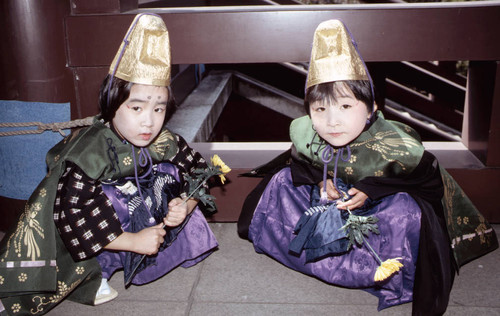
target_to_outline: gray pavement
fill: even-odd
[[[332,286],[287,268],[267,256],[255,253],[252,244],[237,237],[236,223],[210,223],[219,243],[219,249],[204,261],[188,269],[178,268],[155,282],[142,286],[132,286],[125,290],[123,284],[123,272],[118,272],[112,278],[109,284],[119,292],[118,298],[110,302],[96,307],[78,304],[70,301],[64,301],[49,313],[50,316],[65,315],[77,316],[84,315],[287,315],[411,315],[411,303],[390,308],[377,313],[377,299],[364,291],[347,289]],[[456,278],[446,315],[500,315],[500,249],[491,253],[464,266]],[[500,225],[493,225],[499,236]]]

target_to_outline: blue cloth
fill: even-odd
[[[64,138],[57,132],[47,131],[41,134],[6,136],[0,137],[0,159],[1,163],[0,172],[0,195],[5,197],[23,200],[27,200],[36,187],[45,176],[47,172],[45,158],[47,151]],[[50,103],[32,102],[10,101],[0,100],[0,123],[40,122],[44,123],[65,122],[71,120],[70,111],[70,103]],[[20,127],[18,128],[0,128],[0,132],[7,132],[19,130],[36,129],[36,127]],[[64,132],[67,136],[71,130],[65,130]]]
[[[320,205],[320,190],[318,186],[313,186],[311,193],[311,206],[300,218],[295,227],[294,232],[297,236],[291,241],[289,249],[293,254],[300,255],[303,250],[306,255],[306,262],[312,262],[326,257],[332,255],[339,255],[347,252],[349,248],[349,240],[347,234],[342,228],[346,223],[346,221],[349,216],[348,212],[344,210],[339,210],[336,206],[337,201],[332,201],[325,205]],[[375,209],[374,207],[377,202],[367,199],[364,206],[353,211],[353,215],[366,216],[371,215]],[[341,179],[337,179],[337,188],[347,195],[347,200],[351,198],[346,192],[353,186],[348,186],[343,183]]]

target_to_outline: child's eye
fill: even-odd
[[[138,112],[142,110],[142,108],[138,106],[132,106],[130,107],[133,111],[137,111]]]
[[[155,108],[155,112],[160,113],[164,112],[166,109],[163,107],[158,107],[160,108]]]
[[[352,107],[352,105],[348,104],[344,104],[340,107],[343,109],[348,109]]]
[[[320,106],[313,109],[315,112],[323,112],[325,111],[325,107],[322,107]]]

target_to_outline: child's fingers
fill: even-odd
[[[168,203],[169,207],[172,207],[180,204],[183,203],[182,199],[178,198],[175,198],[173,199]]]
[[[327,180],[327,193],[329,198],[333,200],[338,199],[340,196],[335,187],[332,180],[328,179],[330,180]]]
[[[164,224],[169,227],[173,227],[178,226],[177,220],[166,217],[164,220]]]
[[[182,215],[182,213],[174,212],[169,212],[166,217],[165,216],[164,222],[166,226],[173,227],[177,226],[182,223],[186,216]]]
[[[357,194],[361,192],[363,192],[359,190],[353,187],[354,188],[352,188],[348,190],[348,194],[352,196]]]
[[[335,187],[333,184],[333,181],[330,179],[328,179],[326,183],[326,190],[327,198],[330,200],[335,200],[339,198],[340,196]],[[320,193],[322,196],[324,189],[323,181],[319,183],[320,189]]]
[[[363,206],[366,199],[364,195],[362,194],[356,194],[349,200],[345,202],[338,202],[337,204],[337,208],[344,210],[348,209],[347,208],[351,209],[355,209],[360,207]]]

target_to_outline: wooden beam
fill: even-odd
[[[69,67],[109,65],[129,25],[138,12],[152,12],[162,15],[169,30],[172,50],[172,60],[173,64],[288,62],[304,62],[309,60],[313,31],[320,22],[329,19],[340,19],[344,21],[357,41],[361,53],[365,61],[498,60],[500,55],[500,42],[498,38],[500,2],[496,1],[483,2],[416,4],[411,5],[391,4],[362,5],[296,6],[266,6],[248,7],[153,9],[135,10],[120,14],[71,16],[66,19],[69,61]]]

